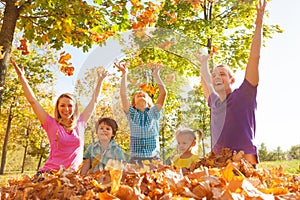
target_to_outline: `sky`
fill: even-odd
[[[260,80],[258,88],[257,101],[256,126],[256,143],[258,146],[262,143],[266,144],[268,151],[274,150],[278,147],[285,151],[290,149],[291,146],[300,145],[300,101],[298,100],[300,68],[299,60],[300,34],[300,26],[295,23],[300,19],[300,0],[273,0],[267,4],[267,9],[270,13],[270,17],[264,20],[269,24],[279,24],[284,31],[282,34],[275,34],[273,38],[268,40],[265,47],[261,49],[260,70]],[[120,57],[121,53],[117,51],[112,52],[111,48],[114,44],[108,42],[107,47],[102,47],[101,55],[97,54],[95,48],[90,50],[88,53],[84,53],[79,49],[68,47],[66,49],[72,56],[71,62],[76,66],[75,75],[70,77],[59,75],[56,87],[59,93],[66,92],[72,92],[76,83],[77,74],[81,74],[82,68],[92,64],[95,60],[105,66],[111,66],[116,57]],[[242,80],[243,72],[237,78],[237,82]]]

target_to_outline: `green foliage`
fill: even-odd
[[[292,146],[288,154],[289,157],[293,159],[297,159],[300,160],[300,145],[295,145],[297,146]]]
[[[38,45],[47,43],[51,45],[52,48],[61,49],[66,44],[70,44],[76,47],[82,47],[85,52],[92,47],[93,41],[91,38],[93,32],[100,34],[104,33],[109,30],[113,31],[113,32],[122,30],[122,27],[126,27],[126,15],[123,9],[127,9],[119,5],[116,9],[117,5],[109,4],[96,5],[96,4],[91,5],[82,0],[74,1],[63,0],[59,1],[50,1],[40,0],[35,2],[25,1],[18,4],[18,8],[21,8],[20,16],[17,25],[18,29],[23,32],[24,37],[30,41],[35,41]],[[120,14],[112,15],[113,10]],[[105,43],[104,39],[101,43]]]
[[[300,160],[300,145],[292,146],[289,151],[283,152],[280,147],[277,147],[277,149],[272,151],[269,151],[264,143],[262,143],[259,147],[258,151],[260,160],[263,161],[277,161],[284,160],[288,159],[289,160],[293,159]]]

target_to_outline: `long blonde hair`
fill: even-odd
[[[65,130],[70,131],[74,129],[76,127],[76,123],[79,116],[78,106],[76,98],[72,94],[68,93],[62,93],[58,98],[56,102],[54,114],[55,116],[55,118],[58,122],[60,124],[64,127]],[[59,114],[58,108],[59,100],[62,98],[67,98],[72,100],[75,104],[75,106],[73,114],[71,117],[71,122],[67,123],[62,121],[62,119],[60,113]]]

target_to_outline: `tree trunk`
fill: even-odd
[[[38,172],[41,165],[42,160],[44,153],[45,147],[44,149],[43,147],[42,152],[40,156],[37,168],[37,170]]]
[[[28,147],[28,139],[30,131],[29,132],[29,128],[27,125],[26,131],[26,135],[25,133],[26,137],[26,144],[23,157],[22,168],[21,173],[23,173],[25,168],[26,158]]]
[[[9,0],[5,1],[5,7],[3,19],[3,23],[0,32],[0,46],[3,46],[3,54],[5,51],[5,55],[4,58],[0,60],[0,110],[1,112],[2,102],[3,89],[4,87],[6,74],[10,56],[11,52],[11,48],[14,36],[15,29],[17,20],[18,20],[19,16],[19,10],[15,5],[16,0]]]
[[[26,140],[26,144],[24,152],[22,166],[21,173],[23,173],[25,168],[26,158],[28,146],[28,142]]]
[[[12,110],[14,106],[14,103],[12,103],[9,110],[9,113],[7,125],[6,132],[5,136],[4,141],[2,152],[2,157],[1,161],[0,174],[2,175],[4,174],[4,170],[6,162],[7,148],[9,136],[10,132],[11,124],[13,118],[13,114]]]

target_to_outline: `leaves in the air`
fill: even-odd
[[[21,39],[20,42],[20,46],[16,48],[22,52],[22,55],[28,55],[29,53],[29,48],[27,44],[27,40],[25,39]]]
[[[74,73],[75,68],[74,67],[69,61],[71,58],[71,54],[67,53],[64,50],[61,54],[60,52],[60,58],[58,62],[58,63],[62,65],[59,68],[59,70],[63,73],[68,76],[72,76]]]

